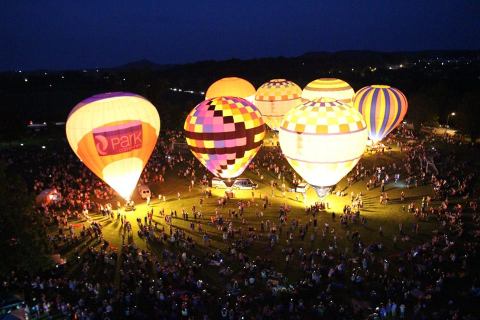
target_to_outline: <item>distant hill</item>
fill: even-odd
[[[152,70],[159,71],[168,69],[173,67],[176,65],[170,64],[158,64],[147,59],[143,59],[131,62],[118,66],[110,68],[107,69],[110,70],[121,70],[125,71],[140,70]]]
[[[93,70],[98,69],[115,72],[116,71],[175,71],[196,68],[202,69],[206,67],[225,68],[238,73],[236,67],[240,66],[242,69],[246,66],[265,64],[269,65],[274,64],[278,66],[282,66],[286,63],[300,63],[307,61],[326,67],[360,67],[364,66],[402,63],[407,60],[424,59],[448,58],[459,59],[480,60],[480,50],[435,50],[386,52],[363,50],[348,50],[332,52],[322,51],[307,52],[301,55],[292,57],[273,56],[250,59],[239,59],[235,58],[222,60],[205,60],[179,64],[160,64],[147,59],[142,59],[111,67],[88,68],[85,70]],[[80,68],[76,70],[71,69],[59,70],[37,69],[35,70],[23,71],[31,74],[73,72],[84,70]],[[10,70],[0,71],[0,74],[15,73],[15,71]]]

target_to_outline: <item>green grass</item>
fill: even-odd
[[[293,247],[297,249],[303,247],[307,252],[314,248],[326,249],[333,236],[329,234],[325,240],[321,240],[321,229],[325,222],[336,230],[338,247],[351,249],[351,242],[346,237],[347,229],[340,224],[340,215],[344,206],[350,203],[350,192],[358,193],[363,192],[364,208],[360,213],[368,219],[367,225],[350,224],[348,228],[350,232],[357,231],[366,245],[381,241],[385,247],[383,254],[388,257],[403,249],[426,241],[437,226],[435,222],[420,222],[420,234],[414,237],[407,243],[402,243],[399,236],[396,248],[393,243],[393,236],[398,234],[398,224],[402,223],[406,232],[412,236],[411,225],[419,221],[412,214],[402,210],[402,206],[414,201],[419,206],[423,196],[432,195],[432,188],[428,186],[406,189],[402,181],[397,184],[389,183],[385,188],[389,195],[390,203],[384,206],[379,203],[380,187],[366,192],[365,181],[360,181],[348,188],[345,178],[336,187],[340,190],[346,189],[347,196],[341,197],[330,195],[325,198],[331,209],[318,215],[318,231],[313,246],[310,242],[310,233],[314,228],[310,227],[305,240],[301,241],[296,232]],[[202,188],[197,184],[190,193],[188,189],[189,179],[179,178],[175,172],[169,172],[166,178],[166,182],[150,186],[155,195],[159,193],[166,196],[167,202],[152,199],[151,206],[154,210],[154,220],[161,225],[165,225],[163,218],[159,216],[159,210],[164,208],[167,215],[172,210],[176,210],[179,218],[173,220],[173,226],[184,229],[197,243],[196,252],[204,253],[217,249],[225,250],[229,244],[223,241],[221,232],[209,224],[210,216],[214,215],[219,197],[223,196],[224,190],[213,188],[211,198],[205,199],[202,208],[198,202],[202,194]],[[253,206],[244,210],[246,224],[242,226],[241,219],[233,219],[234,227],[242,227],[245,231],[250,225],[260,230],[260,220],[275,222],[278,227],[279,206],[285,203],[291,207],[289,222],[293,219],[299,220],[301,224],[307,223],[310,217],[306,215],[301,195],[298,195],[299,201],[295,200],[295,193],[287,192],[284,198],[280,190],[275,190],[273,198],[271,195],[270,180],[275,178],[268,172],[263,170],[264,182],[260,181],[256,174],[248,170],[241,176],[250,178],[259,184],[259,189],[254,191],[255,199]],[[138,236],[137,217],[143,219],[149,209],[144,202],[135,195],[136,211],[127,213],[127,217],[133,228],[133,241],[139,248],[148,249],[154,252],[161,252],[162,246],[149,244]],[[115,248],[121,248],[121,224],[116,218],[112,221],[92,212],[90,216],[102,224],[104,237]],[[203,223],[203,229],[207,231],[211,239],[211,247],[205,248],[202,241],[201,234],[197,231],[191,232],[187,221],[182,220],[182,207],[188,211],[190,220],[194,218],[191,211],[193,205],[203,213],[203,219],[196,222]],[[404,155],[395,149],[389,153],[364,156],[365,167],[370,168],[373,164],[380,165],[396,161],[400,166]],[[267,255],[274,261],[280,271],[284,271],[284,256],[280,250],[286,247],[287,227],[284,227],[279,244]],[[251,191],[236,191],[236,198],[230,200],[224,209],[219,208],[219,212],[228,220],[228,209],[237,209],[238,199],[251,200]],[[247,252],[252,256],[264,256],[268,243],[264,240],[260,240]],[[271,204],[264,212],[263,218],[256,218],[255,211],[262,210],[260,196],[268,195]],[[307,194],[307,205],[319,200],[311,188]],[[287,270],[290,279],[295,279],[299,274],[294,270]],[[403,203],[399,202],[400,194],[403,189],[407,198]],[[335,211],[337,215],[336,219],[332,220],[331,211]],[[382,225],[384,236],[380,235],[378,231]],[[177,200],[177,191],[181,192],[181,199]],[[168,233],[168,225],[164,228]]]

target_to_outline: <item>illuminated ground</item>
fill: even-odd
[[[394,255],[399,249],[419,243],[431,236],[431,231],[436,228],[435,222],[420,222],[420,234],[408,242],[404,243],[398,239],[397,248],[393,246],[393,236],[398,234],[398,224],[402,223],[406,232],[412,236],[412,224],[418,220],[401,207],[413,201],[419,206],[423,196],[432,195],[432,188],[428,186],[407,189],[402,181],[396,184],[390,183],[385,188],[389,195],[390,201],[387,206],[379,204],[380,187],[366,192],[365,181],[356,182],[351,188],[345,189],[347,196],[341,197],[334,195],[328,195],[326,199],[332,209],[318,215],[319,229],[313,247],[310,243],[310,228],[304,241],[299,240],[297,232],[293,245],[296,249],[302,247],[308,250],[312,248],[326,249],[332,238],[331,234],[325,239],[321,240],[321,228],[325,222],[336,230],[340,248],[351,247],[350,242],[345,237],[347,229],[340,225],[339,215],[345,204],[350,204],[350,192],[364,192],[364,208],[361,212],[368,220],[367,225],[349,225],[349,231],[359,231],[365,245],[381,241],[385,246],[385,256]],[[214,214],[219,197],[223,196],[224,190],[213,190],[213,197],[204,200],[203,206],[200,208],[199,200],[202,195],[202,189],[197,184],[191,192],[187,191],[189,180],[177,177],[173,172],[163,184],[150,186],[155,195],[159,193],[166,196],[166,202],[153,198],[151,206],[154,210],[154,220],[168,232],[168,227],[165,223],[164,218],[159,216],[160,209],[165,209],[165,213],[169,214],[171,210],[177,210],[178,218],[173,220],[173,226],[184,229],[197,242],[199,251],[225,249],[229,243],[222,240],[221,233],[214,227],[210,225],[210,216]],[[260,230],[260,222],[267,219],[278,224],[279,206],[285,203],[292,208],[288,221],[299,219],[303,225],[310,218],[305,213],[302,195],[287,191],[285,198],[279,189],[275,190],[272,198],[269,182],[274,177],[265,171],[262,183],[255,174],[247,170],[243,176],[249,177],[259,184],[259,189],[254,191],[255,197],[254,205],[245,209],[244,216],[247,222],[243,226],[240,219],[234,219],[234,227],[242,227],[245,231],[250,225]],[[133,227],[133,241],[138,247],[158,252],[164,246],[173,249],[170,244],[152,246],[138,236],[137,218],[143,219],[150,208],[137,198],[136,212],[127,212],[127,216]],[[93,212],[90,217],[103,224],[104,238],[116,249],[120,248],[122,242],[120,222],[116,218],[112,221]],[[203,213],[203,219],[196,221],[201,223],[212,240],[210,248],[205,248],[199,231],[190,231],[190,223],[182,219],[182,208],[188,211],[190,220],[193,220],[192,209],[193,204]],[[367,168],[373,164],[380,165],[393,161],[400,163],[403,155],[396,149],[386,154],[365,155],[364,160]],[[228,209],[237,209],[237,199],[251,200],[253,191],[236,191],[236,198],[229,201],[225,209],[217,209],[228,219]],[[280,251],[286,246],[286,227],[279,243],[268,255],[273,259],[277,258],[281,266],[284,258]],[[254,256],[266,254],[267,241],[261,240],[248,252]],[[259,196],[268,195],[271,204],[264,212],[263,218],[256,218],[256,212],[262,210]],[[318,200],[314,190],[310,189],[307,196],[307,205]],[[347,184],[344,178],[336,188],[342,191]],[[400,193],[403,189],[407,199],[400,204]],[[336,219],[332,221],[331,210],[337,213]],[[383,238],[378,232],[380,225],[383,229]],[[178,190],[181,194],[181,200],[176,199]],[[78,230],[81,224],[77,224]]]

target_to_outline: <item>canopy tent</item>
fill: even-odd
[[[50,188],[43,190],[38,196],[37,194],[35,201],[38,206],[46,204],[47,205],[51,203],[52,202],[56,202],[61,200],[62,198],[61,194],[54,188]]]

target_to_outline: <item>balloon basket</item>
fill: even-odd
[[[312,186],[315,190],[319,198],[322,199],[326,197],[329,193],[331,189],[331,187],[322,187]]]

